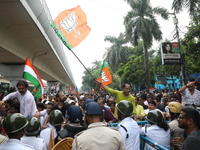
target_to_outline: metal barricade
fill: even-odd
[[[155,142],[144,136],[140,136],[141,138],[141,150],[170,150],[165,147]]]
[[[165,147],[155,142],[144,136],[140,136],[141,140],[141,148],[139,149],[144,150],[170,150]],[[143,125],[148,124],[148,121],[137,121],[137,124],[141,126],[145,126]],[[116,128],[119,123],[108,123],[107,126],[110,127]],[[171,121],[167,121],[165,122],[169,122]]]
[[[137,121],[137,124],[140,126],[145,126],[143,125],[148,124],[148,121]],[[108,123],[107,126],[110,127],[118,127],[116,126],[120,123]],[[165,122],[169,122],[171,121],[167,121]]]
[[[149,122],[147,121],[137,121],[137,124],[141,126],[143,126]],[[118,127],[116,126],[120,123],[108,123],[107,126],[110,127]]]

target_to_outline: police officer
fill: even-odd
[[[28,122],[22,114],[18,113],[13,113],[15,114],[11,114],[7,116],[6,116],[2,123],[3,127],[5,130],[9,138],[7,142],[8,143],[3,144],[0,146],[0,150],[33,150],[34,148],[32,146],[23,144],[20,142],[20,138],[24,135],[24,128],[27,126]]]
[[[85,116],[87,121],[89,125],[87,130],[84,131],[79,133],[75,136],[75,140],[73,142],[72,146],[72,150],[81,149],[103,150],[102,149],[108,150],[112,149],[121,150],[125,150],[126,148],[122,137],[119,131],[112,129],[108,127],[102,122],[103,116],[103,112],[101,107],[98,103],[94,102],[90,102],[86,107],[85,112],[86,116]]]
[[[60,131],[61,127],[62,122],[63,124],[64,118],[61,111],[56,109],[57,110],[53,110],[50,112],[49,119],[48,126],[47,128],[42,130],[40,133],[40,137],[44,139],[48,150],[49,144],[49,143],[51,132],[55,133],[54,134],[54,140],[55,138],[54,142],[56,143],[60,140],[58,140],[58,136],[57,132]]]
[[[79,106],[73,105],[71,106],[70,106],[66,112],[66,116],[68,120],[68,122],[65,126],[63,130],[59,131],[58,134],[59,134],[61,138],[70,137],[74,138],[74,137],[77,133],[82,131],[86,129],[87,127],[87,126],[83,124],[82,116],[83,117],[82,111]]]
[[[147,125],[141,128],[140,135],[144,135],[151,140],[152,140],[157,143],[169,149],[170,149],[170,138],[171,138],[170,134],[170,130],[168,125],[164,120],[162,113],[158,110],[151,110],[148,114],[146,118],[146,119],[150,125],[151,126],[147,126]]]
[[[130,102],[126,100],[122,100],[116,105],[118,117],[121,121],[122,120],[118,126],[117,127],[120,132],[121,133],[126,145],[127,150],[139,150],[140,148],[140,140],[139,127],[137,123],[131,118],[133,110],[133,104]]]
[[[41,125],[39,121],[36,117],[32,117],[28,119],[28,123],[29,122],[26,128],[25,129],[25,135],[27,136],[23,136],[21,139],[21,142],[27,144],[31,145],[32,146],[37,150],[47,150],[47,149],[44,139],[37,137],[40,133],[41,129]]]

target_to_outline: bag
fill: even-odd
[[[68,132],[67,129],[62,129],[64,130],[60,130],[58,133],[58,134],[62,139],[68,136]]]

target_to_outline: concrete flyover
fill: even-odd
[[[46,4],[44,0],[0,0],[0,71],[1,75],[5,78],[9,80],[13,79],[13,80],[17,79],[22,76],[25,60],[28,57],[32,62],[42,79],[51,82],[60,82],[61,85],[66,85],[73,84],[75,87],[75,83],[65,54],[63,49],[63,45],[50,26],[50,23],[53,21]]]

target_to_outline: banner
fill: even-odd
[[[163,42],[161,48],[162,64],[166,65],[170,64],[168,65],[172,64],[171,65],[177,64],[181,64],[181,58],[179,44],[178,42]]]

